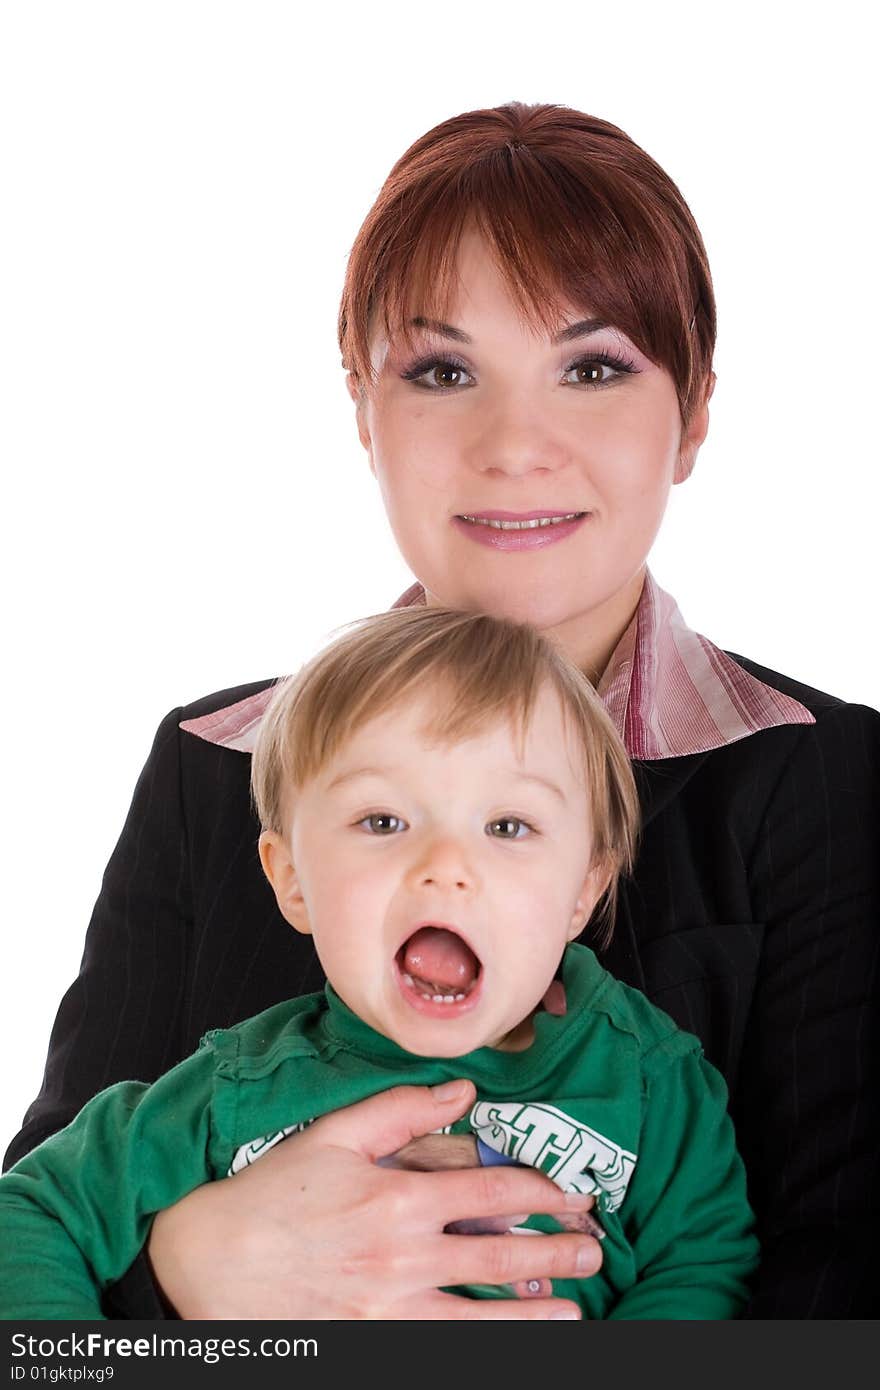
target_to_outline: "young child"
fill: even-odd
[[[152,1085],[123,1082],[94,1097],[68,1127],[25,1157],[0,1181],[0,1311],[7,1319],[100,1317],[100,1291],[121,1277],[145,1242],[153,1215],[207,1180],[233,1175],[319,1116],[397,1084],[433,1084],[466,1076],[476,1085],[476,1103],[452,1130],[477,1136],[482,1155],[536,1166],[568,1193],[593,1194],[605,1233],[601,1271],[588,1279],[553,1283],[591,1318],[730,1318],[739,1315],[757,1259],[757,1245],[721,1078],[702,1058],[700,1045],[637,992],[613,980],[586,946],[572,944],[601,902],[613,913],[617,877],[632,861],[638,804],[628,757],[590,684],[534,630],[510,622],[434,609],[403,609],[364,621],[279,688],[262,724],[253,764],[253,793],[263,829],[258,850],[282,914],[295,929],[312,934],[329,982],[324,993],[286,1001],[235,1027],[209,1034],[199,1051]],[[531,1217],[527,1229],[559,1230],[552,1218]]]

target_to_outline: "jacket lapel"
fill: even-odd
[[[642,826],[647,826],[671,801],[675,799],[686,784],[702,766],[708,756],[708,751],[686,756],[648,761],[634,760],[632,764],[639,796]]]
[[[709,753],[699,753],[685,757],[648,761],[635,760],[632,764],[639,795],[642,827],[646,826],[672,802],[702,765]],[[619,893],[613,936],[608,947],[600,953],[602,964],[619,979],[645,992],[646,986],[632,904],[639,898],[637,861],[635,879],[628,886],[630,891]]]

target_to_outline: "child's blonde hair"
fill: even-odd
[[[252,763],[252,795],[262,828],[283,834],[299,789],[310,781],[360,727],[406,698],[427,692],[436,696],[436,713],[426,730],[427,736],[448,743],[470,736],[506,716],[522,739],[539,691],[547,681],[558,696],[565,721],[579,739],[584,752],[584,773],[591,804],[594,860],[604,863],[611,877],[596,921],[605,924],[605,941],[611,936],[619,875],[632,871],[638,830],[639,804],[629,758],[614,725],[588,680],[550,642],[529,626],[491,616],[420,607],[392,610],[354,624],[296,674],[280,683],[262,720]]]

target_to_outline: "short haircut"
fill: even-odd
[[[359,728],[407,698],[430,692],[438,694],[436,714],[426,732],[441,743],[467,738],[505,717],[522,739],[538,694],[547,682],[557,694],[567,726],[582,745],[584,775],[591,807],[594,858],[602,861],[612,875],[596,919],[610,937],[620,874],[632,872],[638,828],[639,804],[629,757],[611,719],[586,677],[547,639],[527,625],[485,615],[422,606],[388,611],[353,624],[295,675],[280,682],[262,720],[252,762],[252,796],[263,829],[284,834],[298,790],[318,774]]]
[[[363,396],[376,382],[370,355],[371,336],[380,323],[389,337],[399,332],[410,349],[409,314],[445,320],[454,278],[459,241],[466,226],[475,225],[488,240],[514,302],[531,328],[551,334],[558,328],[558,301],[564,298],[624,332],[650,359],[668,370],[675,384],[682,421],[687,426],[704,396],[712,366],[716,332],[715,300],[706,252],[698,227],[676,184],[645,151],[615,125],[563,105],[514,102],[453,116],[422,135],[395,163],[351,248],[338,317],[338,334],[343,366],[353,374]]]

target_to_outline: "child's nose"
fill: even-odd
[[[421,858],[416,868],[416,873],[421,885],[446,889],[467,890],[475,887],[476,877],[472,863],[463,846],[453,838],[443,837],[432,841]]]

